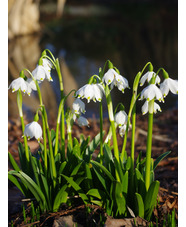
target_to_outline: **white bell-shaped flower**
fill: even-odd
[[[33,75],[36,80],[43,81],[44,80],[46,76],[46,72],[45,68],[41,65],[37,65],[36,67],[32,72]]]
[[[45,78],[49,81],[53,81],[53,80],[51,76],[51,70],[53,66],[52,64],[48,59],[44,58],[42,59],[43,63],[42,61],[42,65],[44,68],[46,73],[46,77]]]
[[[121,110],[123,111],[119,111],[119,112],[115,114],[114,121],[116,122],[119,127],[121,127],[125,124],[127,124],[128,117],[125,111]]]
[[[156,99],[160,101],[160,102],[163,101],[164,101],[163,98],[161,90],[154,84],[151,84],[149,85],[145,88],[142,90],[140,100],[147,99],[145,100],[149,101],[153,99]]]
[[[109,69],[104,75],[102,81],[103,79],[103,83],[104,82],[108,85],[109,85],[114,81],[115,77],[115,75],[120,75],[113,69]]]
[[[108,85],[111,85],[111,88],[112,90],[115,85],[121,92],[122,90],[122,93],[124,93],[124,89],[128,87],[129,88],[128,80],[122,76],[117,73],[114,69],[109,69],[104,75],[102,80]]]
[[[42,129],[40,125],[35,121],[34,121],[30,123],[25,126],[24,135],[28,137],[28,139],[30,139],[34,137],[38,140],[38,143],[42,137]]]
[[[170,90],[173,94],[178,94],[178,81],[176,80],[174,80],[170,78],[166,78],[160,85],[160,89],[164,97],[166,97],[168,94]]]
[[[93,100],[94,102],[99,101],[99,103],[102,99],[103,95],[103,89],[101,84],[87,84],[85,85],[76,92],[78,98],[86,98],[88,103],[91,101],[89,100]]]
[[[84,113],[86,112],[85,107],[85,105],[83,101],[80,100],[82,99],[76,98],[72,105],[72,110],[75,114],[79,114]]]
[[[162,111],[160,106],[156,103],[154,102],[152,107],[150,106],[149,105],[149,101],[148,103],[147,99],[142,107],[142,113],[144,116],[147,112],[151,113],[155,113],[156,115],[157,111],[161,112]]]
[[[78,125],[81,126],[89,126],[89,124],[88,120],[84,117],[80,116],[77,120]]]
[[[33,79],[32,78],[28,78],[27,80],[28,90],[27,88],[27,93],[30,97],[30,95],[33,89],[35,92],[37,89],[36,85]]]
[[[18,90],[19,89],[21,89],[22,92],[25,93],[27,92],[28,86],[27,82],[21,77],[18,78],[12,81],[9,87],[9,89],[12,88],[12,92],[14,92]]]
[[[51,73],[52,63],[47,59],[43,58],[42,61],[42,65],[37,65],[35,69],[32,72],[33,75],[35,79],[39,81],[44,81],[42,80],[47,79],[49,81],[53,81],[52,76],[51,78]]]
[[[143,86],[146,80],[148,83],[149,83],[153,75],[154,75],[155,77],[156,73],[152,71],[150,71],[146,73],[141,77],[140,82],[140,86]],[[155,84],[159,84],[160,82],[160,77],[157,75],[156,77]]]
[[[119,130],[119,133],[122,138],[125,134],[127,125],[125,124],[121,126]]]

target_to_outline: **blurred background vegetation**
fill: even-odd
[[[164,67],[168,72],[171,78],[177,79],[178,69],[178,2],[174,0],[163,0],[161,1],[147,0],[60,0],[9,0],[9,75],[9,84],[14,79],[18,77],[19,73],[23,68],[28,68],[31,72],[35,67],[42,51],[46,48],[50,49],[56,58],[57,56],[60,60],[66,95],[72,89],[77,89],[84,85],[93,74],[98,74],[99,67],[103,67],[104,63],[108,58],[119,69],[121,74],[128,79],[130,87],[135,76],[143,67],[148,61],[152,62],[155,72],[160,67]],[[51,121],[57,117],[57,107],[59,103],[59,88],[58,79],[54,71],[52,71],[53,80],[52,84],[44,81],[41,86],[44,102],[49,113]],[[29,98],[26,94],[23,98],[24,108],[27,119],[31,118],[39,103],[37,98],[37,94],[33,93]],[[115,88],[113,94],[113,101],[116,106],[118,102],[124,103],[127,112],[131,95],[131,90],[126,90],[124,95]],[[16,103],[16,95],[9,92],[9,117],[17,117],[18,113]],[[86,106],[86,117],[98,116],[98,105],[92,102]],[[169,95],[165,103],[161,105],[162,110],[177,106],[177,96]],[[68,99],[67,105],[71,107],[73,101],[73,97]],[[107,117],[106,104],[104,104],[104,117]],[[140,104],[137,110],[140,111]]]

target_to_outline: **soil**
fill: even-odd
[[[153,136],[152,145],[152,157],[155,159],[163,153],[167,151],[172,151],[164,160],[160,162],[155,171],[155,178],[160,181],[160,189],[158,198],[159,202],[157,207],[154,211],[154,221],[157,216],[159,223],[162,223],[163,218],[166,214],[171,213],[174,208],[177,215],[175,215],[178,220],[178,113],[177,109],[171,109],[159,114],[156,114],[154,118]],[[43,217],[44,226],[63,226],[58,224],[63,220],[58,219],[66,215],[74,215],[78,213],[86,216],[86,221],[94,220],[93,216],[103,214],[103,216],[109,220],[112,218],[106,217],[103,211],[98,207],[92,207],[92,213],[87,217],[86,208],[81,205],[80,207],[67,208],[65,214],[64,210],[57,214],[47,214],[47,216]],[[8,142],[8,150],[13,156],[19,164],[18,143],[23,141],[22,137],[21,125],[19,119],[9,119],[8,126],[9,139]],[[145,155],[147,136],[148,118],[147,116],[137,115],[136,120],[136,132],[135,157],[142,151],[143,158]],[[14,223],[21,223],[21,201],[23,197],[17,188],[15,188],[11,182],[9,182],[9,222],[14,219]],[[92,138],[99,132],[99,121],[93,117],[89,119],[90,127],[80,127],[75,123],[73,127],[73,136],[79,139],[82,132],[86,137],[89,136]],[[38,147],[38,144],[34,139],[27,142],[32,152],[36,151]],[[130,156],[130,139],[131,131],[129,132],[126,150]],[[117,132],[119,150],[121,150],[123,140]],[[108,119],[104,119],[104,129],[107,133],[109,126]],[[116,223],[113,226],[134,226],[122,223],[124,224],[119,225],[115,219]],[[54,122],[50,122],[50,128],[55,128]],[[79,223],[77,226],[86,226],[87,222],[83,224]],[[41,223],[35,223],[35,226],[42,226]],[[139,220],[136,222],[140,223],[141,219],[138,216]],[[29,122],[25,118],[25,124]],[[95,225],[87,224],[91,227]],[[8,169],[11,169],[10,163]],[[99,147],[95,154],[98,153]],[[139,226],[147,226],[145,224]],[[29,225],[21,225],[25,227]],[[50,225],[47,225],[48,221]],[[128,220],[128,222],[133,223]]]

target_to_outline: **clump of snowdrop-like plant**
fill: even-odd
[[[178,86],[176,81],[170,79],[167,72],[162,68],[154,73],[152,63],[148,62],[141,71],[138,72],[134,79],[133,86],[131,90],[131,101],[128,111],[124,107],[122,103],[118,104],[114,112],[113,107],[111,92],[115,85],[123,94],[126,88],[129,88],[128,80],[122,76],[117,68],[108,60],[106,62],[103,68],[99,68],[99,73],[90,77],[87,83],[77,91],[72,90],[68,95],[64,95],[63,81],[58,58],[55,58],[49,50],[44,50],[35,69],[32,72],[27,69],[22,70],[19,78],[13,81],[9,86],[13,91],[17,91],[17,104],[22,126],[24,141],[24,146],[20,143],[19,150],[21,170],[9,152],[9,158],[14,170],[9,172],[9,178],[22,192],[27,197],[35,198],[39,205],[42,212],[49,211],[57,211],[60,207],[62,203],[67,203],[72,204],[74,195],[78,195],[78,199],[81,199],[85,204],[92,203],[103,207],[109,215],[116,217],[127,217],[130,212],[129,208],[138,216],[150,220],[153,209],[155,205],[159,187],[159,182],[154,180],[154,170],[157,165],[160,160],[169,153],[162,154],[154,163],[154,169],[151,157],[152,134],[153,124],[153,114],[161,110],[160,106],[155,102],[163,102],[169,91],[176,95]],[[43,80],[52,81],[51,72],[52,68],[56,70],[59,80],[61,98],[58,111],[55,129],[50,129],[48,121],[47,111],[43,102],[40,86]],[[85,104],[81,99],[87,99],[87,104],[92,101],[96,102],[99,107],[99,118],[100,132],[90,141],[89,135],[86,139],[84,134],[77,138],[73,137],[73,125],[76,120],[79,126],[89,127],[89,122],[83,115],[86,111]],[[143,160],[140,153],[135,163],[136,107],[138,100],[145,100],[145,102],[142,107],[142,114],[148,113],[148,130],[146,156]],[[22,105],[22,92],[31,95],[32,90],[37,92],[39,100],[39,106],[33,121],[25,126],[24,123]],[[106,98],[110,126],[105,141],[103,139],[105,133],[103,129],[103,102]],[[27,143],[27,139],[35,138],[39,144],[39,149],[36,157],[32,155]],[[74,91],[75,100],[72,105],[72,109],[64,108],[65,102],[67,98]],[[116,130],[118,125],[120,135],[123,139],[122,150],[118,145]],[[92,155],[99,146],[99,154],[92,160]],[[126,144],[130,140],[130,155],[127,154]],[[148,85],[140,92],[138,92],[139,85],[144,86],[147,81]],[[38,125],[39,112],[42,120],[42,126]],[[161,70],[165,80],[160,84]],[[128,140],[129,128],[131,128],[131,139]],[[147,67],[149,72],[144,73]],[[23,73],[26,72],[28,76]]]

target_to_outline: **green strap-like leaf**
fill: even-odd
[[[137,204],[138,210],[137,208],[138,212],[137,216],[141,216],[139,217],[144,218],[144,205],[143,200],[140,194],[136,193],[135,192]]]
[[[123,194],[124,192],[127,196],[128,192],[128,171],[126,171],[122,178],[122,188]]]
[[[10,162],[14,170],[19,171],[20,171],[20,170],[19,166],[18,166],[10,152],[8,152]]]
[[[62,203],[65,203],[67,200],[68,193],[65,191],[68,185],[66,183],[60,190],[56,196],[54,202],[53,207],[53,211],[57,211]]]
[[[122,192],[122,186],[120,182],[116,182],[115,195],[117,205],[119,214],[121,215],[125,215],[124,214],[126,210],[126,201]]]
[[[11,170],[8,174],[8,179],[21,191],[24,196],[26,196],[26,190],[27,190],[25,186],[24,187],[23,183],[18,181],[11,173]]]
[[[14,171],[13,173],[12,171],[12,174],[18,177],[29,189],[32,193],[36,199],[40,204],[41,211],[42,210],[44,210],[48,207],[45,206],[47,205],[46,202],[45,198],[41,190],[40,189],[32,179],[27,175],[21,171],[17,172],[18,171]]]
[[[154,181],[150,186],[148,191],[145,197],[144,201],[145,215],[145,219],[150,220],[150,218],[152,214],[152,212],[157,201],[157,197],[159,189],[160,184],[159,181]]]
[[[166,152],[160,155],[154,162],[154,170],[155,170],[161,160],[165,158],[165,157],[171,153],[171,151],[167,151],[169,152]]]
[[[62,174],[62,175],[67,181],[74,189],[79,195],[82,199],[85,204],[87,203],[88,199],[88,198],[79,185],[70,177],[70,178]]]
[[[109,180],[115,181],[115,179],[109,171],[101,164],[95,161],[91,160],[91,164],[94,166],[98,167],[98,168],[102,169],[102,171],[111,179]]]

